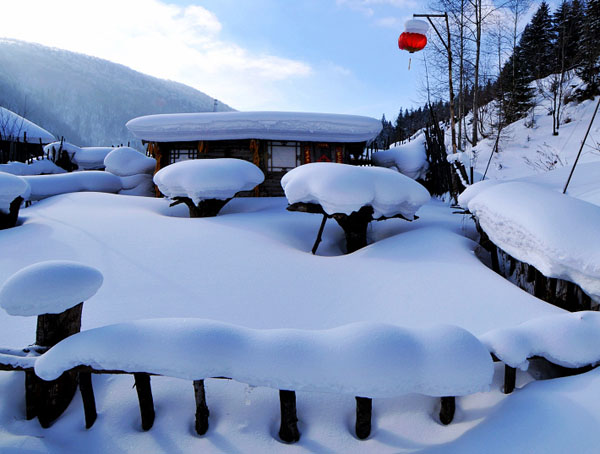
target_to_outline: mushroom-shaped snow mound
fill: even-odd
[[[30,187],[26,180],[18,176],[2,172],[0,172],[0,211],[3,212],[8,213],[10,209],[10,205],[16,198],[21,197],[24,199],[28,199],[30,192]]]
[[[289,203],[319,203],[327,214],[343,213],[348,215],[364,206],[370,206],[374,209],[373,218],[392,217],[400,214],[410,220],[419,208],[430,200],[430,195],[424,187],[410,178],[390,169],[379,167],[362,167],[333,163],[311,163],[293,169],[282,178],[281,183]]]
[[[264,181],[264,174],[258,167],[251,163],[240,159],[226,158],[219,159],[201,159],[178,162],[165,167],[156,173],[154,177],[154,182],[162,193],[169,198],[182,197],[188,197],[196,204],[203,200],[210,199],[216,199],[225,200],[230,198],[240,191],[250,190]]]
[[[554,363],[569,368],[577,368],[600,362],[600,313],[593,311],[580,311],[582,312],[554,314],[533,319],[514,327],[504,328],[493,330],[480,337],[481,341],[502,361],[509,366],[526,370],[529,364],[527,360],[535,356],[541,356]]]
[[[24,268],[12,275],[0,289],[0,306],[11,315],[27,316],[47,314],[58,314],[92,297],[102,285],[103,275],[95,268],[72,261],[45,261]]]
[[[107,171],[119,176],[123,177],[141,174],[148,174],[152,173],[155,167],[156,163],[155,159],[148,157],[136,150],[130,147],[119,147],[107,154],[103,162]]]

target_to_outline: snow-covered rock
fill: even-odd
[[[136,118],[129,121],[126,126],[137,138],[149,141],[163,142],[176,141],[214,140],[253,139],[331,142],[367,142],[372,140],[380,133],[382,126],[381,121],[374,118],[352,115],[294,112],[212,112],[151,115]]]
[[[583,311],[581,312],[549,315],[530,320],[514,327],[503,328],[491,331],[479,337],[481,341],[502,361],[509,366],[525,370],[529,367],[527,359],[537,355],[543,357],[551,362],[565,367],[576,368],[600,362],[600,313],[593,311]]]
[[[293,169],[282,178],[281,183],[289,203],[291,204],[299,202],[320,204],[327,214],[343,213],[348,215],[364,206],[372,206],[374,210],[373,218],[390,217],[399,214],[411,220],[416,211],[430,199],[430,195],[424,187],[410,178],[390,169],[378,167],[363,167],[333,163],[310,163]]]
[[[32,143],[48,143],[57,140],[52,134],[34,123],[7,109],[0,106],[0,135],[6,140],[21,141],[25,141]]]
[[[24,199],[28,199],[30,192],[30,186],[24,178],[14,175],[8,173],[0,172],[0,212],[8,213],[10,209],[10,205],[17,197],[21,197]]]
[[[71,261],[46,261],[25,267],[11,276],[0,289],[0,305],[9,315],[28,316],[46,314],[58,314],[92,297],[102,285],[103,277],[100,271],[92,267]]]
[[[41,175],[27,176],[21,177],[30,185],[31,191],[28,199],[34,201],[39,200],[56,195],[66,193],[86,191],[116,193],[120,191],[122,187],[120,178],[110,173],[102,171],[77,172],[53,175]]]
[[[600,235],[600,207],[531,183],[519,182],[510,182],[497,185],[491,185],[469,201],[468,208],[477,218],[481,226],[493,243],[517,259],[534,266],[546,276],[568,280],[576,283],[593,298],[600,299],[600,243],[597,239]]]
[[[47,380],[55,379],[64,371],[83,364],[101,369],[151,372],[191,380],[219,376],[226,376],[251,385],[293,390],[325,392],[374,397],[391,397],[409,393],[418,393],[433,396],[459,396],[489,389],[493,373],[493,364],[488,351],[478,339],[464,329],[448,324],[419,329],[409,329],[381,323],[359,323],[321,331],[284,329],[258,330],[208,320],[186,319],[145,320],[102,327],[77,334],[59,343],[37,361],[35,369],[37,375]]]
[[[421,179],[425,178],[428,168],[428,164],[425,149],[425,135],[422,133],[416,136],[414,140],[401,145],[392,146],[389,150],[381,150],[372,154],[372,160],[374,165],[382,167],[392,168],[413,179]]]
[[[222,158],[220,159],[200,159],[177,162],[161,169],[154,176],[154,182],[163,194],[169,198],[180,197],[188,197],[196,204],[205,199],[229,199],[239,192],[251,189],[264,181],[264,174],[258,167],[251,163],[243,160],[230,158]]]
[[[149,157],[130,147],[119,147],[114,149],[104,158],[104,164],[107,171],[119,176],[124,177],[141,174],[150,174],[154,171],[156,164],[156,159]]]
[[[66,173],[66,171],[52,162],[50,159],[37,159],[30,163],[25,163],[16,161],[12,161],[5,164],[0,164],[0,172],[11,173],[9,174],[24,176],[29,175],[52,174]]]

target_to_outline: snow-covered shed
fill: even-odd
[[[43,145],[53,142],[57,139],[52,134],[39,126],[17,114],[3,107],[0,107],[0,165],[12,161],[17,161],[24,162],[31,158],[43,155]]]
[[[274,196],[283,195],[280,183],[281,177],[289,170],[303,164],[313,162],[333,162],[355,164],[361,163],[366,146],[378,135],[381,129],[381,122],[374,118],[351,115],[293,112],[266,112],[226,112],[163,114],[139,117],[128,121],[127,126],[134,136],[148,144],[148,151],[157,161],[157,170],[178,161],[202,158],[239,158],[252,162],[262,170],[266,177],[259,189],[260,195]]]

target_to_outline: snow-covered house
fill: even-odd
[[[181,160],[204,158],[220,158],[227,157],[244,159],[257,165],[266,176],[265,181],[260,187],[260,195],[283,195],[280,183],[281,177],[289,170],[305,163],[318,162],[359,163],[366,147],[381,131],[381,122],[373,118],[361,116],[334,114],[286,112],[212,112],[208,113],[167,114],[138,117],[129,121],[127,126],[134,136],[148,144],[148,151],[157,161],[157,169]]]
[[[17,161],[24,162],[31,158],[43,155],[43,145],[53,142],[57,139],[52,134],[39,126],[17,114],[3,107],[0,107],[0,165],[12,161]]]

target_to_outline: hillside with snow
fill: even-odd
[[[214,99],[198,90],[182,84],[145,75],[119,64],[77,53],[11,39],[0,39],[0,105],[14,111],[46,129],[59,138],[64,136],[67,141],[83,146],[125,144],[134,139],[125,127],[126,122],[133,118],[147,114],[214,111]],[[233,110],[228,106],[218,102],[217,111]]]

